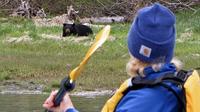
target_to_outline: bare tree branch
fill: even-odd
[[[42,18],[45,18],[46,16],[46,15],[43,8],[36,9],[31,7],[30,3],[31,2],[27,1],[20,0],[21,2],[17,8],[15,9],[11,15],[12,16],[21,16],[29,19],[35,16]]]
[[[4,7],[6,5],[10,2],[10,0],[6,0],[3,4],[3,1],[0,2],[0,7]]]

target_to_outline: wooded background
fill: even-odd
[[[110,16],[123,16],[129,18],[133,16],[138,9],[144,6],[146,6],[155,2],[158,2],[168,7],[174,11],[187,9],[195,11],[197,11],[199,4],[200,4],[200,0],[26,0],[30,2],[31,7],[38,8],[43,8],[46,13],[53,16],[58,15],[65,13],[67,13],[67,6],[73,5],[74,9],[80,12],[77,14],[81,17],[91,17]],[[20,4],[21,0],[0,0],[0,11],[1,15],[7,15],[9,14]],[[197,7],[197,8],[193,8],[196,7]]]

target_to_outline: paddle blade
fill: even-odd
[[[85,56],[83,60],[79,65],[79,66],[72,70],[72,73],[71,71],[70,76],[71,80],[74,80],[72,81],[76,80],[76,79],[79,75],[80,73],[83,69],[85,65],[93,53],[101,46],[102,46],[102,45],[107,39],[109,37],[110,29],[111,28],[110,25],[105,26],[100,32],[99,31],[95,38],[95,40],[93,44],[88,51]]]

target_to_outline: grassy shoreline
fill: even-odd
[[[1,81],[0,85],[2,85],[7,81],[14,81],[23,82],[32,81],[36,83],[44,85],[44,91],[49,91],[53,88],[58,87],[60,80],[70,72],[74,68],[78,65],[84,56],[89,47],[89,46],[84,44],[85,41],[78,43],[71,41],[57,41],[43,38],[41,34],[55,35],[60,36],[62,28],[58,26],[52,27],[36,27],[31,20],[27,20],[20,18],[0,18],[0,81]],[[127,62],[129,58],[126,41],[126,37],[131,23],[121,23],[119,24],[111,24],[112,27],[111,36],[115,38],[113,41],[107,41],[92,57],[81,75],[76,82],[77,86],[76,91],[85,90],[106,89],[110,89],[117,88],[122,81],[129,77],[126,74],[125,67]],[[189,11],[183,11],[176,14],[177,18],[177,22],[176,26],[177,30],[177,43],[175,51],[175,55],[182,61],[185,63],[185,69],[200,67],[200,14],[199,12],[194,15]],[[4,41],[9,38],[14,37],[18,38],[24,36],[24,35],[32,38],[32,42],[10,43]],[[92,41],[94,37],[92,34],[86,42]],[[100,28],[93,28],[94,32],[97,33]]]

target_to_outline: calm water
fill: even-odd
[[[0,112],[44,112],[44,109],[42,108],[42,104],[47,97],[47,95],[2,95],[1,93],[0,98]],[[108,99],[108,96],[99,96],[97,97],[92,98],[82,97],[72,97],[72,100],[76,108],[81,112],[99,112],[107,99]]]

